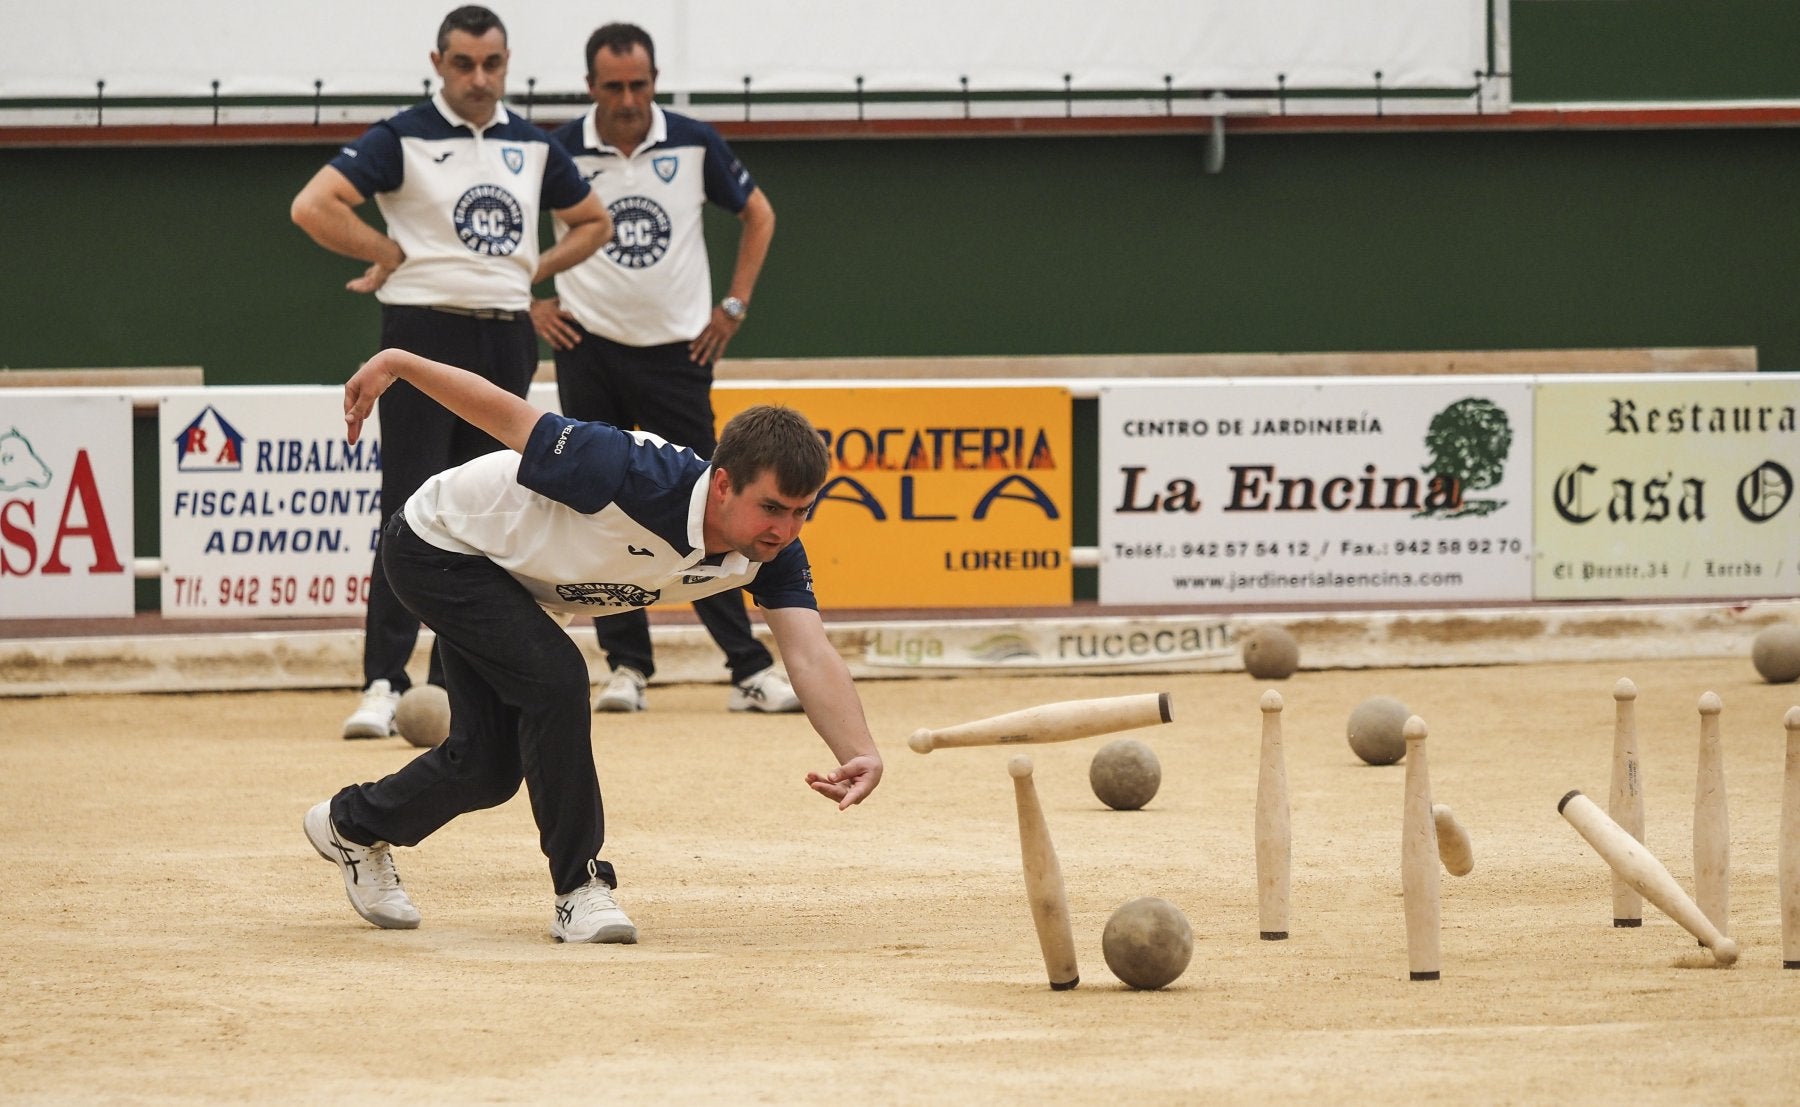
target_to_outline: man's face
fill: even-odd
[[[730,475],[722,470],[714,470],[710,487],[708,521],[709,552],[720,552],[711,548],[715,542],[743,555],[753,562],[769,562],[796,538],[816,498],[816,492],[799,498],[781,494],[773,470],[766,471],[737,491],[730,488]]]
[[[432,52],[431,61],[441,80],[444,99],[461,118],[478,125],[484,125],[492,119],[496,104],[504,96],[506,72],[510,54],[502,31],[496,27],[478,37],[461,30],[451,30],[444,52]]]
[[[644,47],[634,44],[629,53],[619,54],[604,46],[596,50],[589,82],[590,94],[597,106],[597,125],[602,137],[610,144],[636,145],[648,134],[651,117],[650,112],[655,93],[656,74]]]

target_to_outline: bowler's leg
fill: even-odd
[[[356,797],[344,804],[345,819],[388,841],[411,845],[462,812],[503,803],[524,780],[558,895],[585,885],[604,841],[604,819],[591,742],[586,663],[567,631],[541,609],[522,585],[488,559],[441,551],[418,538],[399,518],[384,533],[384,557],[398,593],[443,641],[452,712],[451,738],[379,783],[346,790]],[[598,862],[599,874],[610,884],[615,881],[609,864]]]

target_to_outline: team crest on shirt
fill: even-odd
[[[522,242],[524,219],[522,205],[512,194],[497,186],[484,184],[471,188],[458,199],[452,210],[453,223],[460,241],[472,252],[487,256],[506,256],[515,252]]]
[[[614,225],[614,236],[601,250],[612,261],[628,269],[643,269],[658,263],[667,252],[671,243],[672,222],[665,209],[651,199],[640,196],[630,196],[614,201],[608,209]]]
[[[679,158],[675,156],[661,156],[653,159],[652,166],[657,176],[665,183],[671,183],[679,169]]]
[[[563,601],[593,606],[624,608],[646,607],[654,603],[660,598],[660,591],[647,589],[628,583],[582,583],[578,584],[560,584],[555,587],[558,595]]]
[[[516,175],[522,172],[525,162],[524,151],[517,147],[502,147],[502,158],[506,167]]]

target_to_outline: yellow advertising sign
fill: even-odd
[[[719,427],[738,411],[757,403],[782,403],[804,412],[824,435],[833,461],[830,477],[801,536],[812,565],[821,606],[882,608],[1065,605],[1071,602],[1071,402],[1066,388],[720,387],[712,395]]]
[[[1758,374],[1751,376],[1616,377],[1539,381],[1535,402],[1535,597],[1541,599],[1756,597],[1800,595],[1800,502],[1796,502],[1795,476],[1800,464],[1800,375]]]

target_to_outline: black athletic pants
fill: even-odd
[[[446,742],[415,757],[398,771],[378,781],[344,788],[333,799],[331,817],[352,841],[413,846],[460,814],[503,804],[525,784],[557,895],[569,893],[589,881],[588,862],[597,859],[604,840],[604,814],[593,756],[586,661],[572,639],[509,574],[485,558],[441,550],[417,537],[397,513],[383,529],[382,559],[397,598],[437,634],[450,698],[451,730]],[[611,864],[599,861],[596,875],[617,886]]]
[[[647,347],[627,346],[590,333],[573,322],[582,339],[572,350],[555,350],[559,399],[563,414],[576,419],[602,421],[624,429],[641,429],[709,458],[716,445],[711,398],[712,370],[689,359],[686,342]],[[694,612],[723,651],[734,683],[743,680],[772,665],[772,655],[753,635],[742,591],[735,589],[693,602]],[[648,676],[655,672],[648,618],[643,609],[633,609],[594,620],[596,635],[611,667],[629,666]]]
[[[536,368],[537,344],[528,313],[522,311],[511,321],[473,318],[424,307],[383,305],[380,339],[381,348],[397,348],[474,372],[516,395],[525,396]],[[503,448],[496,440],[466,423],[409,384],[399,380],[379,400],[380,439],[382,451],[381,509],[384,514],[396,513],[429,477],[473,458]],[[396,692],[411,686],[406,667],[417,641],[419,621],[393,596],[378,552],[374,558],[366,613],[363,663],[365,687],[375,679],[387,679]],[[428,681],[441,685],[444,680],[437,650],[432,651]]]

